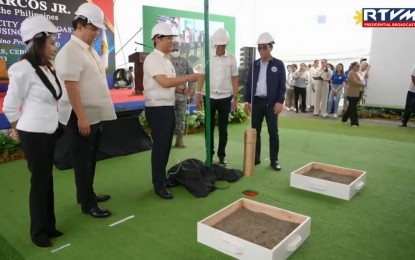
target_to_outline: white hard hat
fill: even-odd
[[[266,32],[265,32],[261,34],[260,34],[258,38],[257,44],[273,44],[275,43],[273,38],[270,33]]]
[[[229,40],[229,35],[227,31],[225,29],[221,28],[217,30],[216,30],[213,35],[212,37],[213,45],[224,45],[228,44]]]
[[[76,16],[75,19],[80,18],[85,18],[89,21],[88,22],[101,29],[106,29],[105,27],[104,20],[104,16],[103,12],[97,5],[90,3],[85,3],[81,5],[75,13]]]
[[[26,18],[21,24],[20,28],[22,40],[23,42],[27,42],[33,39],[38,37],[43,36],[42,33],[51,34],[61,32],[54,25],[54,24],[45,17],[42,15],[37,15],[39,16],[34,16]]]
[[[169,24],[165,23],[157,23],[152,29],[151,35],[151,39],[155,39],[153,38],[158,35],[169,36],[177,36],[178,34],[174,32],[173,32],[172,28]]]

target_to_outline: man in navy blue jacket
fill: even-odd
[[[252,113],[252,128],[255,128],[257,133],[255,157],[255,165],[260,164],[261,144],[261,131],[263,119],[265,117],[267,124],[269,135],[270,164],[273,169],[279,171],[281,168],[278,158],[279,147],[278,124],[278,115],[282,112],[286,89],[285,85],[286,81],[285,67],[282,61],[271,56],[274,42],[273,38],[269,33],[265,32],[260,35],[257,42],[258,46],[258,50],[261,57],[252,64],[248,75],[245,92],[245,109],[248,113]]]

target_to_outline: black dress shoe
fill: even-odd
[[[108,200],[112,197],[109,195],[96,195],[96,201],[99,202],[103,202]]]
[[[407,127],[407,124],[405,123],[403,123],[398,126],[400,127]]]
[[[50,238],[54,238],[62,236],[64,233],[57,230],[53,230],[48,232],[48,237]]]
[[[167,188],[160,188],[162,189],[155,190],[155,194],[162,198],[163,199],[173,199],[173,196]]]
[[[92,217],[99,218],[103,218],[107,217],[111,215],[111,212],[108,210],[102,208],[98,206],[96,206],[89,210],[82,211],[83,213],[91,215]]]
[[[255,160],[255,165],[257,165],[261,163],[261,160],[259,159],[257,160]]]
[[[219,157],[219,164],[223,166],[226,166],[227,164],[226,158],[224,157]]]
[[[48,248],[52,246],[51,241],[50,243],[49,239],[40,239],[32,242],[38,247],[41,248]]]
[[[274,170],[279,171],[281,170],[281,167],[278,161],[274,162],[271,162],[271,166]]]
[[[99,202],[103,202],[108,200],[112,197],[109,195],[96,195],[96,201]],[[77,203],[80,204],[81,204],[80,198],[79,200],[77,197]]]

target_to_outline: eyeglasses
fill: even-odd
[[[268,44],[261,44],[263,45],[258,45],[257,49],[258,47],[258,50],[264,50],[268,49]]]

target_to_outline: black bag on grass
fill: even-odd
[[[168,178],[168,186],[173,186],[182,185],[191,193],[197,198],[204,197],[208,196],[208,194],[216,189],[214,184],[217,179],[213,171],[210,170],[201,160],[195,159],[187,159],[170,168],[167,173],[169,177]]]
[[[197,198],[209,196],[207,195],[216,189],[215,182],[220,181],[234,182],[238,180],[243,176],[242,171],[235,169],[226,168],[218,164],[213,164],[211,169],[208,168],[205,163],[200,160],[192,158],[194,159],[187,159],[175,165],[168,170],[168,186],[170,187],[182,185]]]
[[[213,164],[212,167],[213,170],[215,175],[216,176],[218,181],[223,181],[234,182],[240,179],[243,175],[242,171],[237,169],[233,169],[224,167],[218,164]]]

